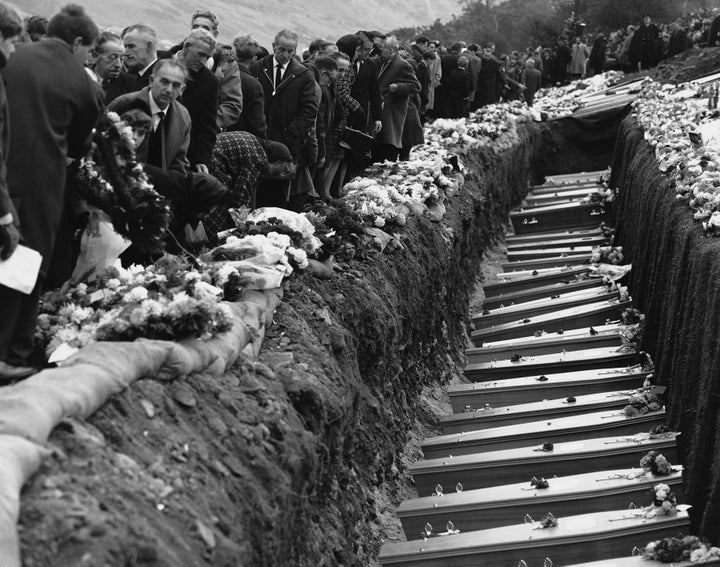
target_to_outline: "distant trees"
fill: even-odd
[[[529,46],[552,45],[560,35],[564,35],[569,19],[574,18],[585,23],[588,31],[600,28],[607,32],[626,26],[631,23],[640,23],[644,14],[650,14],[656,22],[668,22],[693,11],[720,7],[720,0],[489,0],[459,0],[463,11],[444,23],[439,20],[428,26],[397,29],[393,32],[402,39],[411,40],[418,35],[424,35],[432,39],[437,39],[447,45],[461,39],[467,42],[481,43],[493,40],[500,53]]]

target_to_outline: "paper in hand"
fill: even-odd
[[[4,261],[0,261],[0,284],[20,292],[27,295],[31,293],[36,283],[42,261],[42,257],[39,252],[20,244],[10,258]]]

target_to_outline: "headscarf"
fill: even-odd
[[[347,55],[350,59],[352,61],[355,55],[355,52],[358,46],[363,45],[363,40],[360,35],[352,34],[342,36],[336,43],[339,51]]]

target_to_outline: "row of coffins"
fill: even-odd
[[[595,275],[589,258],[597,246],[607,245],[607,229],[599,226],[607,211],[586,199],[600,172],[559,177],[533,189],[519,210],[510,213],[514,235],[507,237],[508,259],[494,281],[484,284],[484,310],[472,318],[473,327],[463,382],[447,387],[452,414],[438,417],[441,433],[422,442],[423,458],[410,466],[419,498],[403,501],[397,512],[407,540],[384,543],[380,557],[381,565],[555,567],[566,565],[649,565],[643,558],[631,556],[634,548],[644,549],[649,541],[687,531],[689,523],[683,500],[682,467],[677,464],[676,440],[679,434],[665,427],[664,388],[653,384],[652,360],[637,349],[638,325],[627,320],[633,301],[620,286]]]

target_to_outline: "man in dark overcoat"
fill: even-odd
[[[378,84],[383,102],[381,118],[382,124],[382,129],[376,137],[376,143],[373,149],[373,160],[378,161],[388,160],[396,162],[402,148],[402,136],[409,103],[411,96],[420,92],[421,86],[410,63],[399,56],[399,41],[393,36],[388,36],[382,41],[381,50],[381,58],[382,62],[378,77]]]
[[[89,137],[101,111],[100,91],[85,71],[83,65],[94,46],[99,34],[97,27],[80,6],[70,4],[65,7],[50,20],[47,39],[37,43],[21,45],[1,74],[6,83],[11,129],[7,179],[11,198],[18,216],[19,228],[25,243],[42,254],[42,263],[37,284],[29,296],[0,286],[0,311],[4,320],[0,330],[0,360],[4,362],[4,379],[19,377],[27,372],[27,360],[32,350],[40,294],[50,263],[60,227],[61,216],[66,204],[65,178],[66,157],[80,158],[88,147]]]
[[[250,66],[250,73],[262,84],[264,95],[264,108],[268,130],[267,139],[284,144],[289,149],[294,163],[298,165],[297,173],[287,197],[293,196],[293,208],[299,208],[304,195],[315,193],[308,169],[308,164],[314,164],[317,158],[317,142],[315,136],[315,125],[320,104],[321,92],[310,70],[294,58],[297,46],[297,34],[288,30],[282,30],[277,34],[273,43],[273,52]]]

